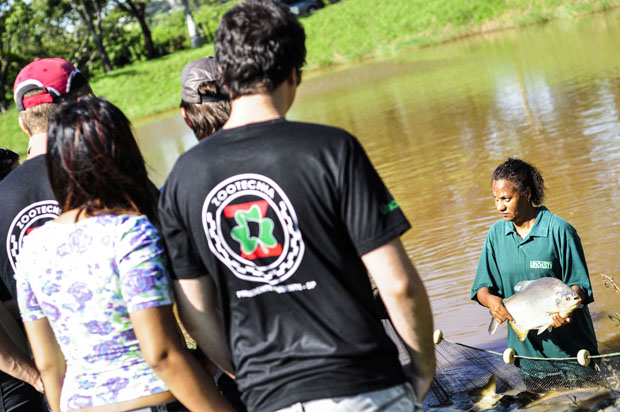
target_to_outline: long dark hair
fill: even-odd
[[[132,132],[130,122],[120,110],[105,99],[86,96],[77,101],[62,103],[51,117],[48,128],[48,139],[46,160],[48,173],[53,192],[63,212],[74,209],[85,212],[90,216],[105,214],[138,213],[146,215],[154,224],[158,224],[157,211],[158,190],[148,177],[144,161]]]

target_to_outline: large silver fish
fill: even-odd
[[[503,300],[504,305],[515,321],[508,322],[522,342],[530,330],[538,330],[538,335],[546,330],[551,331],[553,323],[553,315],[558,314],[563,317],[568,317],[576,308],[580,306],[581,300],[576,292],[557,278],[547,277],[533,280],[519,282],[514,288],[515,294]],[[495,333],[499,323],[493,318],[489,326],[489,334]]]

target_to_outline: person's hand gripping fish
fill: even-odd
[[[537,330],[539,334],[546,330],[550,331],[554,328],[560,327],[570,322],[570,313],[580,305],[582,299],[580,295],[581,289],[577,286],[569,287],[556,278],[541,278],[536,280],[522,281],[515,286],[515,294],[508,298],[504,299],[492,294],[486,289],[481,296],[488,306],[493,318],[489,326],[489,333],[493,334],[496,330],[498,325],[507,319],[520,340],[524,340],[529,330]]]

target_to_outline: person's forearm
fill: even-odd
[[[214,287],[207,278],[202,278],[174,281],[174,287],[179,315],[188,333],[197,343],[199,349],[213,362],[226,373],[233,377],[233,368],[231,363],[221,319],[215,307],[216,300]]]
[[[0,370],[14,377],[30,384],[40,390],[41,389],[39,373],[34,364],[27,353],[27,346],[25,336],[3,303],[0,303]]]
[[[170,305],[157,307],[130,312],[130,318],[144,358],[158,377],[164,381],[174,396],[189,409],[193,411],[233,411],[218,391],[212,379],[185,347],[181,337],[176,332],[176,320]]]
[[[492,317],[499,323],[503,323],[506,319],[510,320],[514,320],[512,316],[505,307],[503,303],[503,299],[500,297],[491,293],[487,287],[483,287],[477,292],[476,296],[479,302],[484,306],[488,307]]]
[[[494,304],[496,299],[500,299],[498,296],[492,295],[487,287],[483,287],[477,292],[476,297],[480,303],[484,306],[488,308],[490,308],[493,302]]]
[[[224,334],[217,332],[218,328],[213,326],[219,321],[215,319],[207,320],[201,325],[192,325],[184,323],[190,336],[196,341],[198,348],[214,363],[221,369],[230,376],[234,377],[233,369],[227,349],[225,345],[225,341]]]
[[[377,286],[394,327],[407,347],[412,363],[413,370],[410,374],[414,388],[419,401],[423,399],[429,389],[435,370],[435,350],[432,338],[433,332],[433,322],[430,304],[424,285],[418,273],[406,254],[399,239],[395,240],[363,256],[362,258]]]
[[[43,318],[34,321],[26,322],[25,327],[31,346],[34,357],[35,365],[40,372],[47,400],[53,412],[60,412],[60,396],[65,374],[66,366],[65,360],[59,345],[56,340],[52,329],[47,319]]]
[[[393,324],[407,348],[412,362],[414,379],[413,383],[416,394],[421,402],[428,391],[435,371],[435,351],[432,339],[433,323],[429,301],[424,288],[417,287],[412,284],[408,296],[402,295],[382,296]]]
[[[193,411],[234,412],[232,408],[222,396],[216,386],[213,380],[208,375],[205,369],[201,368],[197,361],[186,351],[176,348],[169,351],[166,357],[152,367],[154,371],[168,386],[173,395],[185,405],[189,410]]]
[[[41,379],[43,383],[46,398],[52,412],[60,412],[60,400],[62,387],[64,380],[64,370],[58,369],[47,369],[41,372]]]
[[[33,361],[21,349],[16,346],[12,340],[6,336],[0,340],[0,370],[5,373],[12,376],[17,379],[21,380],[28,383],[40,391],[41,390],[40,377],[39,372],[36,368]]]

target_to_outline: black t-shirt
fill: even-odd
[[[411,227],[376,172],[358,141],[345,131],[330,127],[279,119],[218,132],[193,148],[178,160],[167,181],[160,199],[160,217],[175,276],[179,278],[194,278],[208,273],[214,280],[220,293],[227,338],[243,400],[251,411],[272,411],[298,402],[328,397],[345,396],[388,387],[405,381],[394,345],[386,335],[374,304],[369,278],[360,256],[399,236]]]
[[[52,192],[48,179],[44,154],[26,161],[0,182],[0,279],[0,296],[1,300],[16,299],[16,292],[14,274],[15,259],[22,244],[23,237],[32,230],[60,214],[60,209]]]

